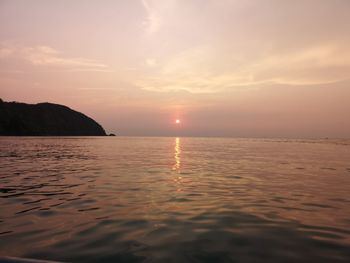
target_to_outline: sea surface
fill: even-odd
[[[1,137],[0,142],[0,256],[13,256],[73,262],[318,262],[350,262],[350,140],[236,139],[222,138],[92,137]]]

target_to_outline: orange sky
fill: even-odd
[[[32,1],[0,0],[0,97],[7,101],[19,101],[34,103],[47,101],[66,105],[92,117],[102,124],[108,131],[123,135],[132,135],[282,137],[350,137],[350,1],[346,0],[265,0],[184,0],[54,1],[38,0]],[[180,126],[174,123],[177,118],[181,120]]]

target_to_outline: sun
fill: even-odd
[[[181,121],[178,119],[176,119],[175,122],[176,124],[180,124]]]

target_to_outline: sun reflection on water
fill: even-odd
[[[175,160],[175,164],[173,166],[173,170],[174,170],[178,171],[180,168],[181,163],[180,156],[181,151],[180,144],[180,138],[178,137],[175,138],[174,156]]]

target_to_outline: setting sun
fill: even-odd
[[[181,121],[178,119],[176,119],[175,123],[178,124],[180,124]]]

